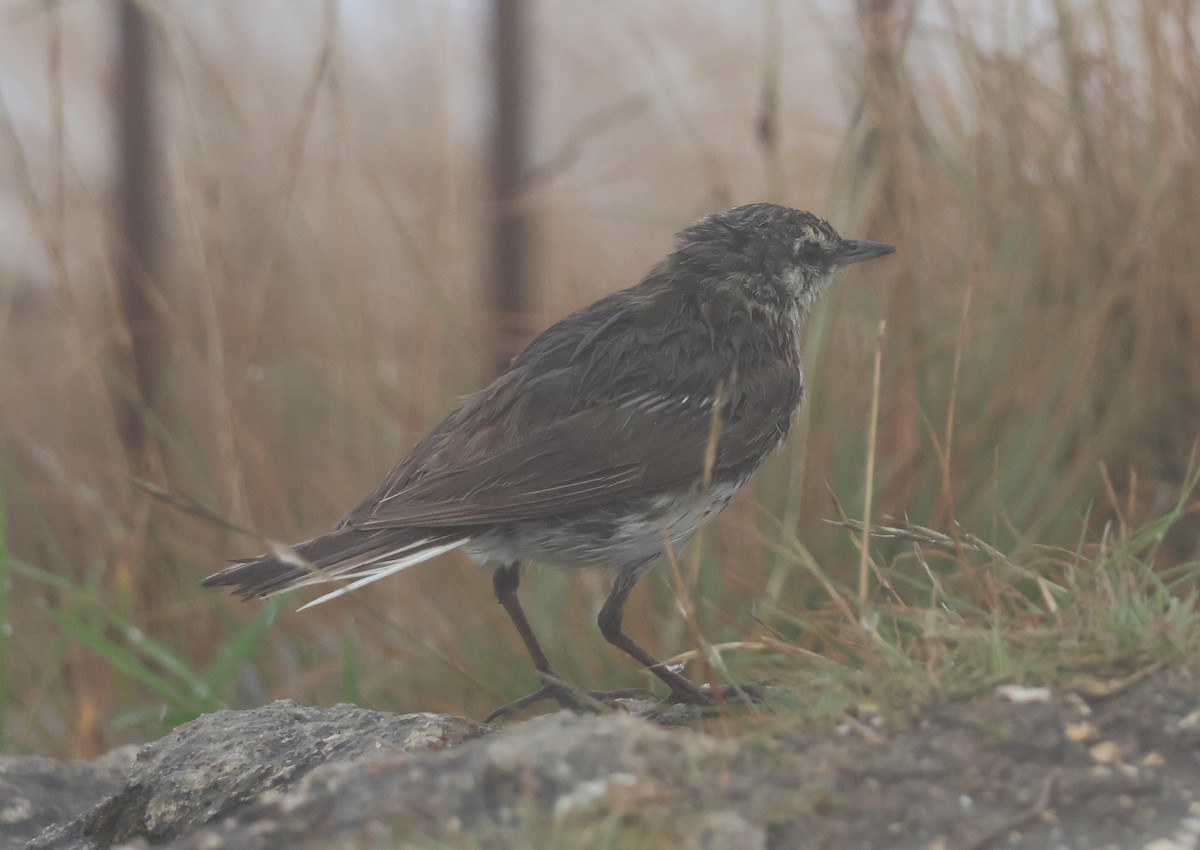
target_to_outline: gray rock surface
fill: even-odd
[[[90,850],[139,839],[155,845],[169,843],[213,821],[224,819],[263,795],[296,786],[316,767],[331,769],[348,764],[359,775],[370,771],[372,762],[412,750],[452,746],[483,733],[489,728],[455,716],[431,714],[392,715],[341,704],[330,709],[305,708],[287,700],[254,710],[213,712],[178,728],[164,738],[140,749],[122,789],[89,811],[44,832],[28,845],[31,850],[46,848]]]
[[[1009,848],[1048,850],[1117,847],[1137,850],[1200,847],[1200,675],[1180,666],[1080,690],[1022,689],[1020,694],[995,692],[914,707],[909,717],[884,718],[849,709],[837,724],[815,721],[782,700],[710,721],[693,715],[687,725],[666,726],[623,712],[581,717],[565,711],[496,728],[445,715],[391,715],[344,706],[323,710],[282,702],[252,711],[215,713],[185,725],[130,757],[127,749],[90,763],[64,764],[42,759],[0,759],[0,817],[8,850],[48,821],[57,821],[29,843],[30,850],[167,847],[194,850],[301,848],[393,848],[575,850],[590,848],[717,850]]]
[[[735,761],[738,747],[686,729],[670,730],[626,714],[579,716],[561,712],[526,722],[444,753],[420,753],[373,763],[370,782],[364,782],[360,765],[343,762],[315,770],[289,792],[266,794],[231,819],[212,823],[179,845],[194,850],[345,846],[362,847],[420,846],[513,847],[593,847],[601,835],[620,836],[626,817],[636,815],[632,828],[640,843],[654,836],[657,847],[765,848],[765,829],[743,818],[730,804],[731,776],[720,782],[721,769]],[[610,846],[627,846],[620,839]]]
[[[137,747],[127,745],[92,761],[62,762],[42,757],[30,756],[0,758],[0,850],[22,847],[49,826],[70,820],[120,790],[125,784],[133,765]]]

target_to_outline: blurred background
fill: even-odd
[[[1179,500],[1200,428],[1200,32],[1195,0],[759,0],[743,3],[538,0],[139,2],[5,0],[0,22],[0,750],[81,756],[152,737],[197,713],[288,697],[319,704],[351,700],[380,710],[482,713],[536,686],[520,643],[492,596],[488,574],[456,553],[299,616],[303,594],[265,604],[237,602],[197,584],[229,558],[254,554],[264,545],[202,514],[290,543],[319,533],[356,502],[421,435],[540,328],[607,292],[633,284],[670,249],[672,233],[712,210],[764,199],[816,211],[846,235],[895,243],[895,257],[844,273],[806,331],[808,404],[787,446],[687,556],[686,589],[659,568],[630,599],[628,630],[664,656],[695,648],[689,617],[707,642],[752,642],[763,635],[817,652],[828,587],[855,584],[860,554],[840,518],[908,519],[934,529],[965,530],[1007,551],[1059,546],[1155,515]],[[526,608],[561,674],[592,688],[646,683],[593,628],[608,576],[533,569],[521,587]],[[1164,565],[1198,556],[1195,514],[1163,542]]]

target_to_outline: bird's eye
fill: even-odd
[[[793,244],[793,255],[796,262],[807,265],[820,265],[823,255],[823,249],[819,244],[813,241],[804,239],[796,239]]]

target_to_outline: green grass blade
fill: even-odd
[[[215,660],[201,678],[208,692],[214,694],[221,694],[233,680],[243,666],[257,650],[276,616],[279,604],[277,600],[272,599],[265,602],[261,607],[257,615],[242,626],[220,647]]]
[[[140,683],[172,707],[183,707],[196,714],[202,713],[207,706],[187,691],[178,687],[172,680],[155,672],[135,653],[110,639],[86,621],[76,611],[55,609],[47,605],[45,609],[64,635],[79,642],[107,662],[119,673]]]

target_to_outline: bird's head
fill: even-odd
[[[807,212],[769,203],[755,203],[712,214],[679,233],[672,263],[693,273],[727,280],[741,278],[751,295],[797,311],[802,317],[816,298],[829,284],[836,268],[892,253],[896,249],[884,243],[843,239],[827,221]]]

